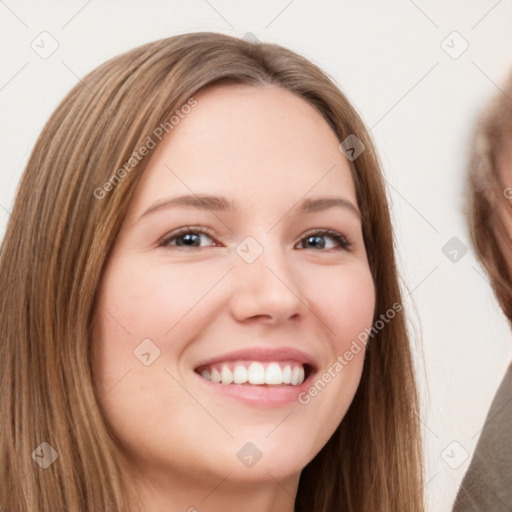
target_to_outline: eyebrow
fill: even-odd
[[[221,196],[217,196],[197,194],[185,195],[167,198],[157,201],[152,205],[139,217],[137,221],[153,212],[174,207],[181,207],[220,212],[236,213],[240,211],[240,207],[238,203],[229,200]],[[320,197],[316,198],[306,198],[293,208],[297,214],[305,214],[323,211],[335,207],[341,207],[353,213],[360,219],[361,215],[358,208],[350,201],[341,197]]]

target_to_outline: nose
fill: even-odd
[[[233,278],[235,282],[235,291],[231,298],[231,307],[233,316],[240,322],[244,322],[258,320],[262,322],[277,325],[291,319],[298,319],[303,313],[306,306],[299,289],[300,283],[297,279],[297,275],[283,249],[276,244],[272,247],[267,244],[263,247],[263,251],[255,261],[249,263],[242,257],[235,255],[236,260]]]

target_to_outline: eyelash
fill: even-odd
[[[202,228],[191,226],[181,228],[166,236],[157,243],[158,247],[165,247],[163,248],[173,247],[182,248],[188,251],[188,247],[181,247],[170,245],[171,241],[181,236],[192,233],[195,234],[201,234],[206,235],[215,241],[213,232],[206,228]],[[331,229],[320,229],[306,232],[300,241],[301,241],[314,236],[326,236],[330,237],[338,243],[338,250],[350,250],[352,246],[350,241],[343,234]],[[201,249],[201,247],[195,247],[191,246],[190,249]],[[335,248],[323,249],[326,250],[331,250]]]

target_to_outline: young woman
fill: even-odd
[[[496,297],[512,327],[512,106],[512,72],[500,92],[483,112],[476,125],[471,146],[472,150],[469,162],[469,194],[470,212],[469,219],[470,231],[477,254],[488,274]],[[478,510],[506,511],[512,509],[512,366],[511,362],[491,405],[469,468],[463,480],[453,508],[453,512],[467,512]]]
[[[1,406],[0,506],[3,510],[145,512],[210,511],[351,512],[423,512],[421,445],[419,437],[417,393],[394,256],[392,232],[382,175],[369,135],[357,113],[334,83],[308,60],[280,46],[246,41],[214,33],[192,33],[153,42],[104,63],[80,82],[61,103],[43,130],[22,178],[0,254]]]

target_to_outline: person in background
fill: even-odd
[[[482,113],[477,121],[472,139],[468,178],[469,186],[469,225],[472,241],[477,254],[487,273],[498,301],[512,328],[512,71],[505,85]],[[451,512],[512,512],[512,366],[511,362],[494,397],[468,470],[464,477]]]

